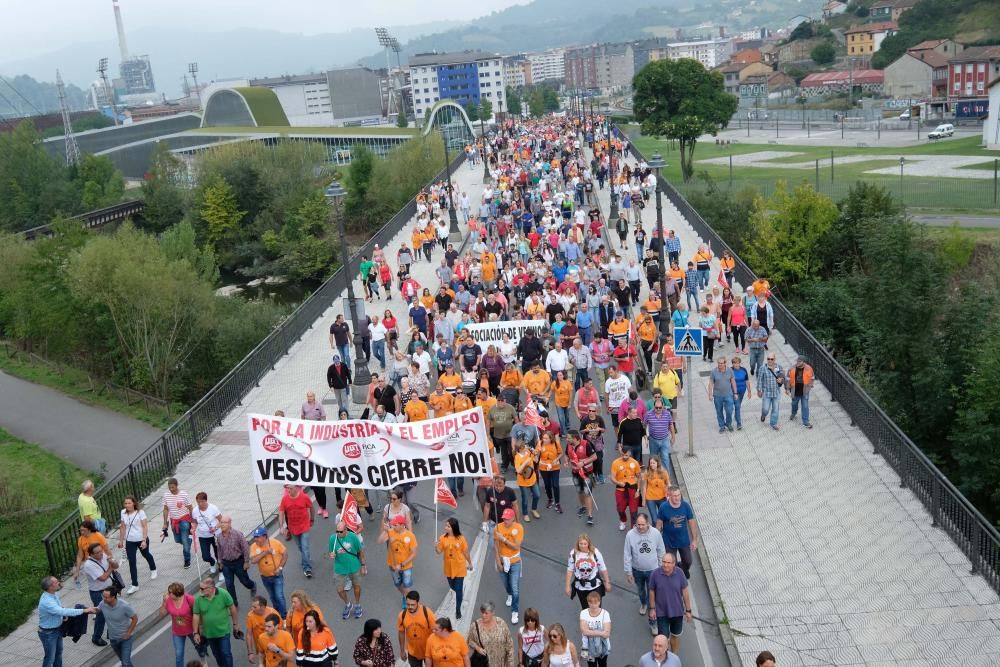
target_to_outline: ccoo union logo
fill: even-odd
[[[262,441],[262,445],[265,450],[270,453],[278,453],[282,448],[282,444],[277,437],[271,434],[266,434]]]
[[[355,442],[348,442],[343,447],[343,455],[349,459],[356,459],[362,456],[362,449],[361,445]]]

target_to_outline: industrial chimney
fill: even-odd
[[[125,62],[129,60],[129,56],[127,43],[121,12],[118,0],[113,0],[113,4],[118,38],[121,57],[121,61]]]

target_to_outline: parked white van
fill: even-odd
[[[947,123],[939,125],[927,135],[929,139],[939,139],[953,136],[954,132],[954,125]]]

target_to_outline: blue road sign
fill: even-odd
[[[677,356],[703,356],[703,342],[702,337],[703,331],[699,328],[675,328],[673,332],[674,340],[674,351]]]

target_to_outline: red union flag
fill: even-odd
[[[720,270],[718,276],[717,280],[721,287],[725,288],[729,288],[730,286],[727,281],[725,275],[724,271]]]
[[[457,509],[458,505],[457,501],[445,482],[443,478],[438,478],[436,481],[435,504],[444,504],[456,509]]]
[[[353,495],[349,492],[347,492],[342,511],[341,517],[347,528],[354,532],[359,532],[362,523],[357,502]]]

